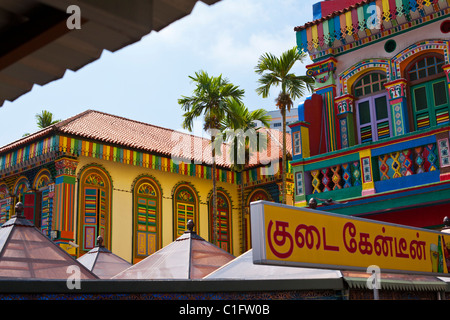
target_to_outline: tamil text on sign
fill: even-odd
[[[251,226],[254,263],[327,268],[338,269],[365,270],[372,265],[378,265],[383,271],[445,274],[449,273],[450,259],[449,253],[450,243],[450,235],[443,233],[424,229],[374,221],[303,208],[297,208],[263,201],[259,201],[251,204]]]

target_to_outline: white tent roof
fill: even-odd
[[[319,269],[269,265],[254,264],[253,261],[252,250],[250,250],[218,269],[206,276],[204,279],[255,280],[282,279],[334,279],[343,278],[342,273],[338,270]]]

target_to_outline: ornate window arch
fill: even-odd
[[[28,191],[30,190],[30,186],[28,178],[24,176],[22,176],[18,178],[14,185],[13,189],[13,193],[17,198],[17,200],[23,202],[23,200],[22,195]]]
[[[162,210],[162,193],[159,183],[152,177],[146,176],[142,176],[137,178],[132,187],[133,193],[133,261],[135,263],[154,253],[162,247],[162,218],[161,214]]]
[[[449,104],[449,97],[448,86],[445,71],[442,69],[445,64],[445,57],[441,54],[433,52],[426,52],[417,56],[411,60],[404,70],[404,75],[407,81],[409,88],[409,103],[412,117],[412,121],[415,130],[419,130],[439,125],[450,123]]]
[[[216,222],[217,228],[217,240],[215,244],[222,249],[231,253],[231,243],[232,245],[231,236],[231,220],[232,206],[231,202],[230,197],[224,190],[217,190],[217,218]],[[209,197],[208,205],[209,211],[209,216],[210,240],[213,241],[214,239],[214,228],[213,205],[213,195],[211,190]]]
[[[442,55],[444,58],[445,64],[450,64],[450,53],[449,40],[428,40],[415,43],[406,48],[397,54],[391,59],[392,69],[392,80],[401,78],[405,78],[405,70],[410,66],[411,62],[421,55],[425,53],[436,53]]]
[[[36,203],[36,195],[31,188],[33,188],[29,181],[29,179],[25,176],[20,176],[17,180],[13,188],[13,194],[16,198],[15,202],[19,201],[23,203],[24,209],[23,213],[25,217],[38,227],[39,227],[40,222],[36,214],[36,209],[35,211]]]
[[[87,167],[82,170],[79,176],[78,235],[79,253],[80,255],[94,248],[96,244],[97,237],[101,235],[104,238],[103,243],[105,247],[110,248],[111,242],[111,201],[112,183],[109,175],[105,170],[98,166],[93,165]]]
[[[367,59],[359,62],[350,67],[341,73],[339,77],[340,83],[340,95],[350,94],[354,96],[353,88],[355,83],[360,77],[361,73],[373,72],[377,71],[385,74],[388,81],[392,80],[390,64],[389,60],[383,59]]]
[[[198,194],[192,185],[186,182],[182,182],[175,186],[172,195],[173,199],[174,227],[174,232],[175,238],[179,237],[185,232],[186,228],[186,224],[188,220],[192,219],[196,225],[197,233],[199,232],[198,210],[200,209],[198,207],[199,203]]]
[[[39,189],[47,187],[50,184],[51,180],[51,174],[49,170],[44,168],[45,169],[41,169],[36,175],[33,181],[33,183],[32,185],[34,190],[39,190]]]
[[[244,246],[244,251],[250,250],[251,240],[251,236],[250,213],[250,203],[256,201],[262,200],[269,201],[274,201],[272,197],[269,192],[262,188],[257,188],[253,190],[247,197],[245,211],[244,224],[243,228]]]
[[[36,216],[40,218],[40,223],[39,227],[42,233],[49,237],[50,237],[52,225],[52,210],[53,206],[52,201],[50,194],[51,193],[50,186],[52,182],[51,174],[49,170],[43,167],[36,175],[34,179],[32,184],[33,188],[36,192],[37,199],[38,199],[36,208]]]

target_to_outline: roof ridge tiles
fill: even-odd
[[[57,134],[72,137],[78,137],[95,141],[153,153],[165,156],[172,155],[174,151],[183,152],[180,148],[184,150],[189,149],[191,153],[187,160],[200,161],[205,164],[212,164],[212,160],[209,155],[204,153],[205,147],[212,141],[208,138],[155,125],[92,109],[89,109],[85,111],[73,116],[0,148],[0,154],[19,148],[41,139]],[[271,137],[278,146],[281,146],[280,139],[280,133],[276,130],[267,128],[263,128]],[[230,164],[228,158],[220,156],[216,160],[217,166],[229,168]],[[223,153],[227,153],[229,147],[229,143],[223,142],[221,149]],[[289,142],[287,146],[290,153],[291,146]],[[201,150],[193,145],[199,145],[200,142]],[[180,143],[185,144],[180,146],[175,146]],[[181,159],[186,157],[180,155]],[[174,137],[173,134],[179,135]]]

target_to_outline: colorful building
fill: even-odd
[[[314,7],[315,20],[295,28],[298,48],[308,53],[314,63],[307,66],[307,74],[315,79],[315,93],[299,110],[299,121],[291,125],[293,146],[292,168],[295,179],[295,206],[307,206],[313,197],[321,210],[420,227],[439,228],[443,226],[443,218],[450,213],[450,157],[449,153],[450,71],[450,0],[390,0],[342,1],[332,0],[317,3]]]
[[[0,223],[6,222],[13,214],[14,204],[18,201],[24,202],[24,215],[46,235],[74,256],[78,257],[95,248],[97,236],[103,236],[105,248],[134,264],[172,242],[184,232],[188,218],[195,221],[197,233],[209,241],[213,241],[211,147],[208,139],[203,138],[96,111],[89,110],[0,148]],[[267,166],[262,165],[263,160],[280,159],[281,154],[258,154],[258,159],[242,173],[231,170],[228,145],[222,144],[222,155],[217,157],[218,212],[216,245],[234,255],[238,255],[250,247],[248,204],[257,199],[280,201],[281,176],[279,171],[272,175],[266,174]],[[278,145],[281,137],[277,130],[268,130]]]

